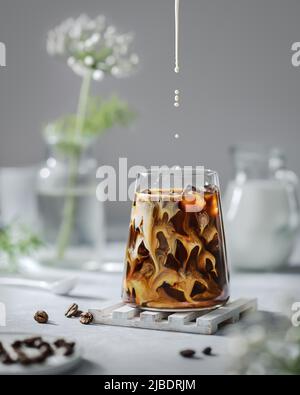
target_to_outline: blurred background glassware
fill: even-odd
[[[18,221],[34,229],[37,224],[37,210],[35,197],[36,177],[37,166],[30,166],[26,167],[20,167],[0,168],[0,222],[5,225],[9,224],[14,221]]]
[[[235,177],[228,185],[224,201],[224,217],[228,246],[229,259],[234,269],[259,270],[271,270],[287,266],[295,245],[299,229],[299,212],[298,179],[296,174],[286,168],[286,160],[284,155],[278,148],[269,148],[256,145],[233,146],[230,151],[235,171]]]
[[[218,176],[216,172],[204,169],[186,174],[181,170],[151,171],[139,174],[136,186],[136,193],[132,209],[124,271],[123,298],[124,302],[144,308],[177,310],[184,309],[204,309],[216,307],[225,304],[229,298],[229,277],[222,217]]]
[[[35,233],[38,224],[35,194],[36,175],[37,167],[33,166],[18,168],[20,167],[0,168],[0,272],[9,273],[16,273],[20,267],[20,259],[25,256],[34,255],[35,251],[40,247],[40,241]]]
[[[40,262],[44,264],[69,269],[98,269],[101,265],[101,254],[103,250],[105,239],[104,212],[103,204],[96,199],[96,178],[97,162],[93,155],[93,146],[94,138],[84,137],[80,142],[76,140],[74,142],[62,139],[59,134],[52,133],[45,133],[48,147],[48,158],[39,170],[37,184],[37,196],[40,225],[42,238],[46,245],[39,255]]]

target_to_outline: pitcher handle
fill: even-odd
[[[296,214],[295,217],[295,222],[294,227],[299,230],[300,228],[300,209],[299,186],[299,179],[296,173],[291,170],[285,169],[280,169],[275,172],[275,178],[286,183],[288,189],[289,195],[293,198],[290,198],[290,202],[292,211]]]

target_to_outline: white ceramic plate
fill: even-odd
[[[61,355],[54,356],[50,357],[42,364],[34,364],[30,366],[26,367],[18,364],[9,366],[5,365],[0,362],[0,375],[57,375],[66,373],[70,371],[78,366],[82,359],[82,353],[80,348],[76,343],[74,354],[68,357]],[[41,336],[46,342],[53,343],[58,337],[42,336],[38,334],[34,334],[16,333],[18,334],[2,333],[0,331],[0,340],[4,346],[7,350],[14,341],[39,336]]]

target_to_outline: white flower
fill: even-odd
[[[95,19],[91,19],[86,15],[82,15],[76,19],[68,19],[48,33],[47,48],[48,53],[53,56],[64,56],[70,68],[77,74],[82,76],[89,72],[95,80],[102,80],[105,74],[120,77],[128,76],[132,72],[139,62],[139,58],[131,49],[133,38],[133,34],[119,34],[115,26],[107,25],[105,17],[99,14]]]

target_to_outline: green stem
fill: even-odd
[[[80,155],[73,154],[70,160],[70,172],[67,187],[65,200],[64,205],[63,213],[63,217],[60,228],[57,241],[57,260],[63,260],[65,255],[66,250],[70,242],[72,231],[74,224],[76,208],[75,193],[74,189],[76,185],[77,181],[77,174],[79,162]]]
[[[86,117],[86,114],[88,105],[89,95],[92,77],[92,74],[89,72],[87,72],[83,79],[80,94],[77,111],[76,130],[75,139],[77,138],[80,142],[80,139],[83,129]]]
[[[80,162],[81,150],[81,138],[85,122],[88,104],[89,95],[91,83],[91,73],[87,73],[83,79],[80,94],[77,113],[76,127],[74,137],[74,146],[75,148],[74,153],[71,153],[69,165],[69,175],[64,206],[63,213],[63,217],[58,236],[57,243],[57,251],[56,256],[58,260],[63,260],[67,249],[70,243],[72,232],[74,225],[76,210],[76,201],[75,190],[77,182],[79,162]]]

